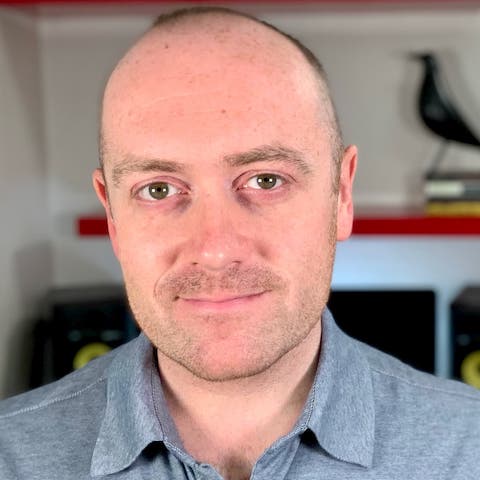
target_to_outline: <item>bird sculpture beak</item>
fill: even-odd
[[[408,55],[412,60],[416,60],[427,61],[433,58],[433,55],[430,53],[425,52],[423,53],[411,53]]]

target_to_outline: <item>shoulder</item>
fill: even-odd
[[[107,374],[110,363],[118,355],[115,350],[104,356],[92,361],[83,368],[55,382],[0,402],[0,477],[5,479],[16,478],[37,478],[41,480],[52,478],[88,478],[91,457],[106,406]]]
[[[69,479],[89,478],[91,460],[100,427],[103,421],[107,404],[107,388],[109,379],[114,375],[112,362],[117,358],[121,361],[128,357],[128,344],[88,363],[84,368],[72,373],[53,383],[0,402],[0,478],[34,478],[41,480],[55,478]]]
[[[374,433],[373,467],[385,473],[381,478],[403,478],[403,476],[414,478],[442,478],[457,479],[480,478],[478,455],[480,448],[480,391],[472,387],[457,381],[445,379],[414,369],[395,358],[356,340],[350,338],[348,345],[357,352],[356,360],[367,371],[373,405]],[[370,395],[363,391],[363,402],[369,402]]]
[[[29,413],[30,421],[37,411],[43,417],[50,411],[63,408],[75,401],[83,402],[85,396],[92,395],[98,396],[101,391],[105,390],[109,366],[122,347],[111,352],[88,363],[85,367],[66,376],[59,380],[49,384],[7,399],[0,402],[0,422],[9,420],[14,421]]]
[[[480,408],[480,391],[470,386],[459,381],[442,378],[415,369],[395,358],[360,342],[356,342],[359,348],[370,365],[375,384],[384,384],[386,388],[392,387],[394,385],[399,394],[409,392],[414,395],[427,396],[432,400],[437,396],[443,399],[450,398],[456,401],[464,401]]]
[[[423,425],[428,422],[432,425],[448,424],[452,431],[463,432],[477,432],[480,439],[480,391],[462,382],[438,377],[415,369],[393,357],[359,342],[355,342],[370,366],[375,399],[381,417],[390,421],[401,420],[414,429],[416,424]]]

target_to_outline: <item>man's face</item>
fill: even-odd
[[[339,196],[332,191],[334,166],[318,100],[314,76],[294,48],[272,33],[246,22],[233,42],[222,30],[217,36],[179,33],[151,34],[131,51],[108,84],[104,105],[103,128],[106,151],[104,180],[99,170],[93,175],[97,192],[107,209],[111,239],[122,268],[130,304],[136,320],[160,352],[203,379],[222,380],[249,376],[263,371],[302,342],[318,323],[328,296],[336,240],[349,236],[352,212],[350,194],[356,153],[349,152],[343,166]]]

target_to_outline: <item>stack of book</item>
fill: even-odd
[[[480,216],[480,172],[462,172],[451,171],[447,172],[437,172],[429,174],[425,177],[424,187],[425,201],[425,210],[427,215],[440,216]]]

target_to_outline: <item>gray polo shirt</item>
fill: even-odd
[[[442,380],[414,370],[392,358],[350,338],[338,329],[329,313],[324,312],[321,353],[316,377],[303,411],[294,429],[267,449],[256,462],[251,478],[257,480],[333,480],[379,479],[386,480],[479,480],[480,473],[480,395],[478,391],[457,382]],[[211,466],[197,462],[184,450],[166,406],[151,344],[143,334],[135,340],[92,362],[82,369],[55,383],[0,403],[0,479],[5,480],[99,479],[221,479]]]

